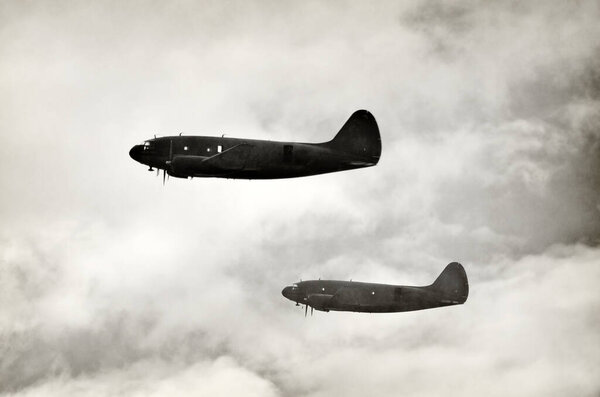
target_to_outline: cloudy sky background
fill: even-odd
[[[392,395],[597,395],[600,388],[600,107],[600,6],[597,1],[555,1],[526,2],[465,1],[442,5],[435,2],[255,2],[61,2],[9,1],[0,3],[0,391],[8,395],[234,395],[267,396]],[[332,138],[354,110],[368,108],[378,120],[384,149],[378,167],[283,181],[171,180],[166,185],[127,156],[130,147],[155,134],[198,134],[318,142]],[[420,285],[431,283],[449,261],[464,263],[472,290],[465,306],[398,314],[315,313],[312,319],[280,295],[281,288],[300,279],[329,278]]]

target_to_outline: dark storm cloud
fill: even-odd
[[[598,390],[598,272],[600,225],[599,9],[595,2],[490,3],[473,1],[450,4],[423,2],[402,6],[389,3],[193,3],[6,3],[1,6],[0,108],[1,138],[0,315],[0,392],[26,395],[135,394],[311,395],[418,394],[504,395],[517,393],[525,395],[594,395]],[[127,158],[127,148],[154,133],[200,133],[309,141],[328,141],[355,108],[369,108],[378,120],[385,149],[376,168],[288,181],[171,180],[166,188]],[[408,284],[429,284],[452,259],[464,262],[472,284],[468,303],[462,307],[386,316],[318,312],[308,322],[300,310],[279,296],[283,286],[301,279],[322,277]]]

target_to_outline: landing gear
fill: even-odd
[[[154,170],[151,165],[148,170],[149,171],[154,171]]]

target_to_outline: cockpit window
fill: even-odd
[[[150,141],[145,141],[143,145],[144,151],[153,150],[154,150],[155,146],[155,143]]]

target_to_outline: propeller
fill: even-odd
[[[313,308],[311,305],[311,317],[313,314]]]
[[[308,306],[306,303],[305,308],[305,318],[307,315],[308,310]]]
[[[165,168],[163,171],[163,187],[165,184],[165,180],[168,179],[168,175],[166,171],[166,167],[170,165],[172,161],[173,153],[173,149],[172,140],[170,140],[169,154],[169,158],[168,159],[165,163]]]

